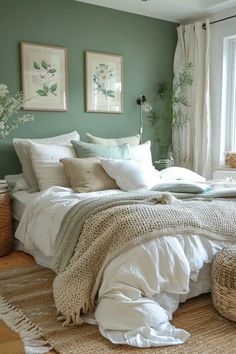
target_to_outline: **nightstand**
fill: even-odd
[[[10,203],[10,199],[9,192],[7,191],[0,191],[0,256],[3,256],[8,254],[12,249],[13,242],[12,231],[12,223],[11,216]]]

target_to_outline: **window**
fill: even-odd
[[[226,151],[236,151],[236,36],[224,38],[224,50],[223,73],[223,80],[222,103],[222,117],[225,122],[226,133],[225,148]]]

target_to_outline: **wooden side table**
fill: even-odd
[[[8,254],[12,249],[13,242],[12,231],[12,222],[10,206],[10,197],[8,191],[0,191],[0,256],[3,256]]]

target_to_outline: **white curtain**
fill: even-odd
[[[211,148],[210,144],[211,138],[210,103],[209,100],[209,62],[210,58],[209,47],[210,36],[209,29],[209,20],[206,21],[178,27],[178,41],[175,54],[174,63],[174,80],[182,70],[189,63],[193,63],[193,84],[185,89],[185,95],[189,103],[189,107],[178,106],[173,108],[180,110],[184,115],[187,114],[190,119],[181,127],[173,126],[173,147],[175,155],[176,164],[193,170],[198,173],[208,178],[211,178]],[[202,27],[205,22],[205,29]]]

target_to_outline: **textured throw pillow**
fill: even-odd
[[[141,162],[148,165],[152,165],[152,161],[151,146],[151,141],[148,141],[144,143],[137,146],[132,146],[131,149],[131,154],[133,159],[137,161]]]
[[[204,183],[190,182],[179,180],[167,182],[162,182],[164,181],[160,180],[160,183],[156,184],[152,189],[154,191],[167,191],[175,193],[194,193],[192,194],[198,193],[202,193],[207,192],[213,189],[210,185]]]
[[[160,178],[166,180],[166,181],[170,181],[181,180],[189,182],[205,182],[206,180],[205,178],[194,172],[188,169],[180,167],[170,167],[160,171]]]
[[[100,163],[100,159],[95,157],[89,158],[64,158],[60,160],[64,166],[68,179],[69,177],[70,184],[73,189],[78,192],[88,192],[104,190],[111,189],[118,189],[118,187],[114,179],[113,179],[105,172]]]
[[[56,145],[38,144],[34,142],[29,142],[30,146],[30,153],[33,166],[40,190],[44,190],[52,186],[70,187],[70,183],[65,172],[63,165],[59,160],[66,157],[76,157],[75,151],[72,146],[66,145]]]
[[[115,160],[101,159],[101,164],[104,169],[109,175],[111,178],[115,179],[116,183],[121,189],[125,191],[129,191],[143,189],[147,190],[152,188],[156,184],[158,183],[159,179],[159,173],[154,167],[150,165],[146,165],[140,162],[131,159],[127,160]]]
[[[127,143],[132,146],[134,146],[139,145],[140,141],[140,134],[138,134],[133,136],[118,138],[110,139],[97,137],[92,135],[88,133],[86,133],[86,138],[88,143],[101,144],[101,145],[112,146],[123,145],[121,144]]]
[[[22,171],[25,179],[29,186],[31,192],[37,191],[39,190],[39,186],[34,172],[30,155],[30,147],[29,140],[38,144],[46,144],[67,145],[71,145],[71,139],[75,139],[79,140],[80,137],[77,131],[73,131],[73,132],[49,138],[41,139],[23,139],[13,138],[13,144],[18,157],[22,166]]]
[[[99,157],[115,159],[126,159],[130,157],[130,148],[128,144],[124,144],[117,146],[108,146],[97,144],[93,144],[72,140],[71,142],[76,152],[77,156],[77,157],[82,158],[95,157]]]

